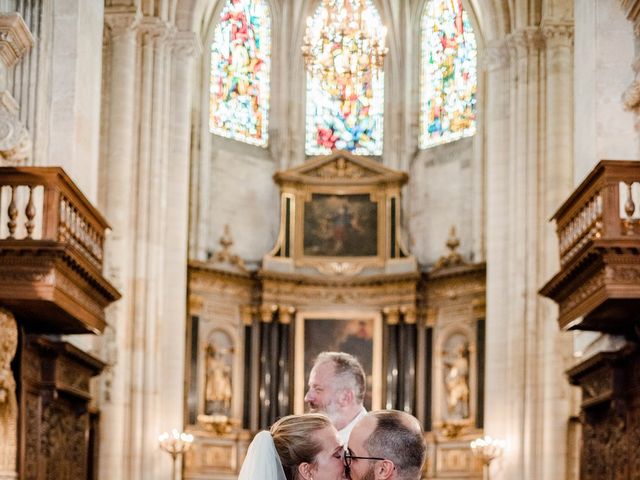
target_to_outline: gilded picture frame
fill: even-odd
[[[294,371],[294,413],[300,414],[305,412],[304,397],[313,360],[321,351],[345,351],[357,357],[363,365],[367,379],[367,393],[365,397],[365,406],[370,410],[380,409],[382,405],[382,316],[376,312],[334,311],[301,311],[296,314],[295,324]]]

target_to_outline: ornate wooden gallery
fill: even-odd
[[[0,435],[4,441],[0,450],[0,477],[33,480],[43,479],[72,480],[98,478],[94,460],[97,454],[97,418],[90,408],[90,379],[102,371],[104,364],[98,359],[60,339],[60,334],[85,333],[101,333],[105,326],[104,308],[121,296],[102,275],[104,237],[108,224],[60,168],[0,167],[0,341]]]
[[[481,465],[472,457],[468,442],[482,435],[484,350],[485,264],[467,264],[458,254],[454,231],[448,243],[449,251],[430,272],[424,272],[401,240],[401,188],[409,180],[406,174],[385,168],[375,161],[338,151],[332,155],[314,158],[299,167],[274,175],[281,192],[280,231],[275,248],[264,256],[260,270],[251,272],[232,251],[232,240],[228,229],[221,240],[222,248],[207,261],[189,263],[189,313],[186,423],[196,442],[186,455],[185,479],[235,479],[252,435],[285,414],[304,412],[304,392],[312,360],[322,350],[341,350],[356,354],[365,368],[368,384],[367,409],[392,408],[413,412],[424,424],[430,451],[424,478],[472,479],[481,477]]]
[[[636,161],[601,161],[552,218],[556,221],[559,245],[561,270],[542,288],[541,293],[559,304],[559,326],[564,329],[587,330],[617,335],[620,341],[616,347],[588,353],[568,373],[570,381],[582,389],[581,419],[582,431],[581,480],[598,480],[606,478],[628,480],[640,478],[640,218],[639,210],[640,200],[640,164]]]

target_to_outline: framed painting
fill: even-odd
[[[378,255],[378,203],[372,200],[370,194],[349,194],[343,195],[319,193],[312,193],[311,200],[304,202],[303,243],[303,255],[319,257],[374,257]]]
[[[324,351],[343,351],[354,355],[361,363],[365,372],[367,385],[365,397],[365,407],[369,410],[381,408],[382,390],[382,318],[379,313],[353,312],[300,312],[296,315],[295,336],[294,413],[299,414],[305,411],[304,397],[307,388],[311,367],[318,354]]]

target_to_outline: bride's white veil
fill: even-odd
[[[252,480],[256,479],[267,480],[286,480],[285,474],[278,454],[275,447],[271,433],[268,431],[261,431],[255,436],[248,449],[247,454],[241,468],[238,480]]]

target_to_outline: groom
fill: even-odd
[[[350,480],[419,480],[426,455],[426,447],[421,426],[417,419],[408,413],[392,410],[382,410],[366,414],[355,426],[349,438],[348,447],[344,452],[345,474]]]

